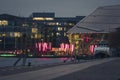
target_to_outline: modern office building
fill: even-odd
[[[18,53],[24,50],[29,50],[31,52],[36,52],[40,53],[40,48],[43,49],[43,46],[40,47],[41,44],[39,43],[47,43],[51,44],[51,47],[58,48],[59,48],[61,43],[69,43],[69,41],[66,33],[68,29],[70,29],[72,27],[79,21],[83,18],[84,18],[84,16],[68,17],[55,17],[55,13],[51,12],[44,13],[40,12],[41,13],[37,12],[35,13],[31,13],[33,14],[29,16],[31,17],[25,17],[15,16],[7,14],[1,14],[0,17],[0,51],[17,51]],[[36,48],[36,45],[40,46]]]

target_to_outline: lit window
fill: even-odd
[[[74,39],[77,40],[79,37],[79,35],[74,35]]]
[[[33,20],[55,20],[53,18],[49,18],[39,17],[34,17]]]
[[[45,20],[55,20],[52,18],[45,18]]]
[[[55,25],[55,23],[53,22],[50,22],[46,24],[50,25]]]
[[[66,33],[64,33],[64,36],[66,36]]]
[[[62,31],[62,27],[58,27],[58,31]]]
[[[38,34],[34,34],[30,36],[32,37],[30,38],[38,38]]]
[[[56,34],[57,36],[61,34],[57,32]]]
[[[36,28],[32,28],[32,33],[38,33],[38,29]]]
[[[71,26],[75,25],[73,23],[69,23],[70,27]]]
[[[2,36],[6,36],[6,34],[2,34]]]
[[[34,38],[38,38],[38,35],[36,34],[35,33]]]
[[[4,26],[8,25],[8,21],[4,20],[0,20],[0,25],[4,25]]]
[[[3,25],[8,25],[8,21],[4,20],[2,22]]]
[[[10,37],[14,37],[14,32],[10,32]]]
[[[23,27],[28,26],[29,26],[29,25],[25,23],[26,24],[22,24],[22,26],[25,26]]]
[[[35,18],[32,19],[34,20],[44,20],[44,18],[35,17]]]
[[[37,37],[40,38],[43,36],[41,34],[37,34]]]
[[[66,31],[66,27],[65,26],[64,31]]]
[[[2,21],[0,21],[0,25],[2,25]]]
[[[51,33],[52,36],[54,36],[54,33]]]
[[[20,37],[21,36],[20,32],[14,32],[14,37]]]
[[[56,24],[57,25],[59,25],[58,21]]]

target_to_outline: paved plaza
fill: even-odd
[[[107,58],[103,59],[91,60],[86,62],[75,64],[60,65],[58,66],[49,67],[33,71],[26,72],[14,74],[5,76],[1,76],[0,79],[1,80],[68,80],[66,79],[71,80],[119,80],[120,76],[120,59],[118,58]]]

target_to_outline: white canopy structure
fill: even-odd
[[[115,5],[111,6],[106,6],[97,8],[95,11],[83,19],[70,29],[66,32],[68,33],[109,33],[109,32],[114,30],[119,27],[120,27],[120,5]]]

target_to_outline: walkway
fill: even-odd
[[[101,59],[89,61],[84,63],[76,64],[72,64],[64,65],[56,66],[48,68],[41,69],[36,71],[27,72],[18,74],[11,75],[0,77],[0,80],[49,80],[54,79],[61,76],[68,75],[68,74],[83,70],[90,67],[101,64],[112,61],[112,60],[116,60],[116,58],[108,58],[104,59]]]

